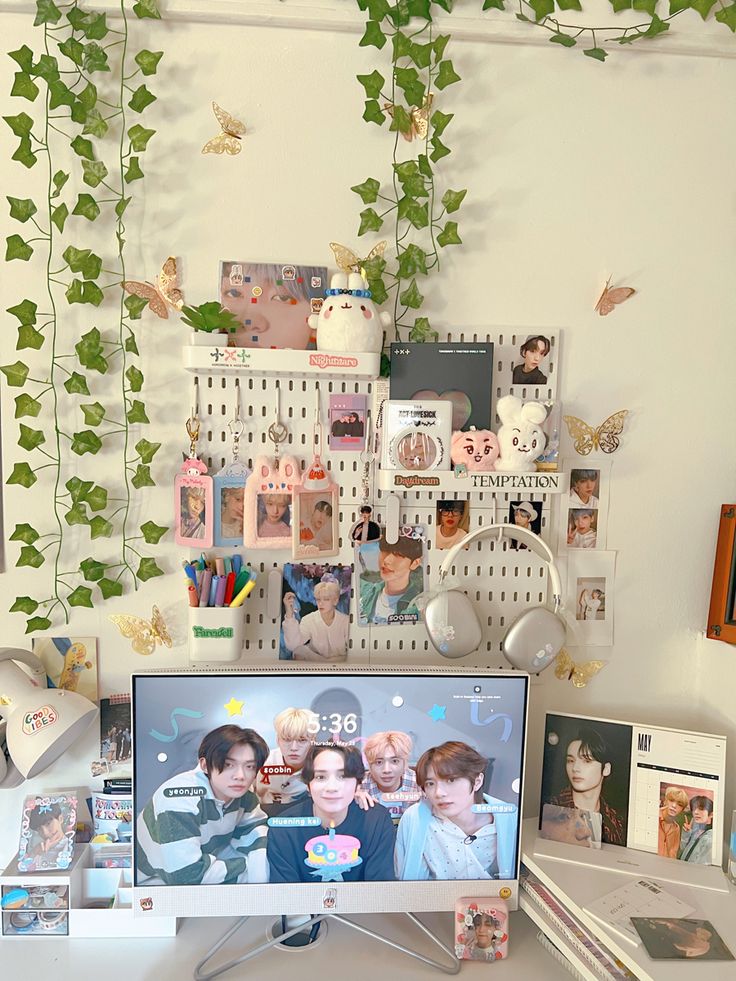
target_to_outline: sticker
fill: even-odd
[[[153,908],[153,899],[149,897],[140,899],[140,906],[143,911],[151,911]]]
[[[282,277],[284,281],[294,281],[296,277],[296,268],[292,265],[286,265],[282,267]]]
[[[256,285],[252,287],[251,292],[254,297],[259,297],[261,296],[263,291],[261,287]]]
[[[322,298],[312,298],[310,301],[310,305],[312,313],[318,314],[322,308],[324,302]]]
[[[23,716],[22,731],[27,734],[34,734],[53,724],[57,721],[58,717],[57,713],[53,707],[49,705],[45,705],[34,712],[28,712]]]
[[[234,264],[231,269],[229,280],[231,286],[243,285],[243,274],[242,265],[238,264]]]
[[[310,281],[312,288],[320,288],[322,285],[322,278],[319,276],[312,276]]]
[[[334,910],[336,907],[336,897],[337,899],[336,889],[331,888],[326,890],[323,896],[323,909],[328,910]]]
[[[499,890],[499,897],[505,900],[511,897],[513,891],[509,887],[505,886]]]

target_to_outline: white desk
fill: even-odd
[[[522,860],[527,867],[555,896],[559,901],[615,954],[642,981],[694,981],[736,981],[736,961],[709,961],[698,959],[696,965],[690,960],[651,960],[642,945],[636,946],[605,929],[597,920],[585,913],[582,907],[632,880],[633,875],[535,856],[534,851],[538,822],[536,818],[523,822]],[[729,949],[736,955],[736,891],[723,877],[729,892],[724,893],[702,888],[693,888],[669,882],[662,882],[668,891],[696,909],[692,917],[711,921]],[[520,890],[520,902],[524,910],[542,927],[549,938],[559,946],[564,946],[543,916]],[[595,978],[585,963],[569,948],[564,952],[586,978]],[[656,874],[648,873],[649,877],[656,879]]]

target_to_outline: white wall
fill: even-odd
[[[470,191],[459,221],[465,247],[448,252],[429,292],[428,312],[437,327],[563,329],[561,393],[567,409],[596,423],[621,407],[632,411],[613,469],[608,544],[618,551],[615,642],[606,670],[582,693],[548,675],[534,690],[526,807],[534,814],[538,799],[541,724],[545,708],[725,732],[736,739],[732,694],[736,687],[736,650],[704,638],[719,504],[734,497],[734,390],[730,357],[736,310],[733,282],[735,207],[732,173],[736,147],[732,94],[736,88],[736,60],[672,55],[655,42],[644,51],[615,50],[605,66],[554,46],[520,46],[461,41],[447,50],[465,81],[439,97],[440,108],[457,114],[446,135],[454,152],[439,169],[449,186]],[[129,215],[129,272],[148,279],[169,252],[184,257],[186,299],[194,303],[215,297],[217,262],[221,257],[297,255],[307,262],[330,262],[329,240],[356,244],[358,200],[348,189],[368,176],[388,177],[391,137],[361,121],[361,91],[353,75],[386,65],[381,54],[357,47],[357,34],[178,21],[150,24],[146,46],[167,51],[152,87],[159,98],[143,121],[160,129],[143,160],[148,177]],[[146,515],[166,524],[170,478],[179,463],[189,386],[179,362],[183,327],[147,319],[142,330],[151,437],[164,443],[154,469],[161,486],[145,500]],[[100,637],[100,693],[124,690],[131,669],[182,664],[184,648],[141,660],[106,619],[108,611],[146,613],[154,600],[164,607],[180,602],[181,574],[173,572],[99,611],[76,611],[70,630]],[[14,853],[22,794],[49,786],[87,786],[95,742],[91,734],[49,773],[0,798],[0,864]],[[242,154],[234,159],[199,155],[200,146],[217,131],[209,106],[212,98],[244,120],[248,128]],[[637,296],[605,320],[591,309],[608,275],[638,288]],[[9,129],[2,127],[2,193],[24,197],[37,175],[10,162]],[[6,48],[39,43],[28,14],[1,15]],[[2,583],[3,607],[33,588],[33,579],[14,572],[15,547],[11,542]],[[46,502],[6,487],[6,529]],[[15,264],[2,270],[2,309],[18,301],[18,282],[33,283],[33,272]],[[16,434],[10,390],[3,388],[5,473],[14,460]],[[4,644],[25,646],[22,617],[2,613]],[[8,99],[12,62],[0,62],[3,115],[21,110]],[[15,361],[14,330],[5,319],[2,362]],[[171,546],[159,552],[173,571],[182,556]],[[19,231],[6,219],[4,235]]]

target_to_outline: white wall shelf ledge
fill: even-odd
[[[259,349],[255,348],[185,345],[183,357],[185,369],[198,374],[256,374],[270,376],[301,375],[326,378],[372,379],[378,376],[380,368],[380,353],[337,353],[308,350]]]
[[[469,493],[478,492],[505,494],[522,491],[526,493],[549,494],[557,494],[566,493],[569,488],[569,474],[560,471],[528,472],[494,471],[485,473],[469,473],[464,476],[456,476],[453,471],[422,471],[377,469],[377,485],[382,490],[389,491],[397,489],[408,490]]]

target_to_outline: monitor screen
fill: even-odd
[[[345,672],[288,668],[270,672],[143,674],[133,676],[134,774],[134,881],[136,912],[169,915],[219,915],[254,912],[449,910],[460,895],[501,895],[514,905],[518,870],[528,679],[523,673],[413,669]]]

